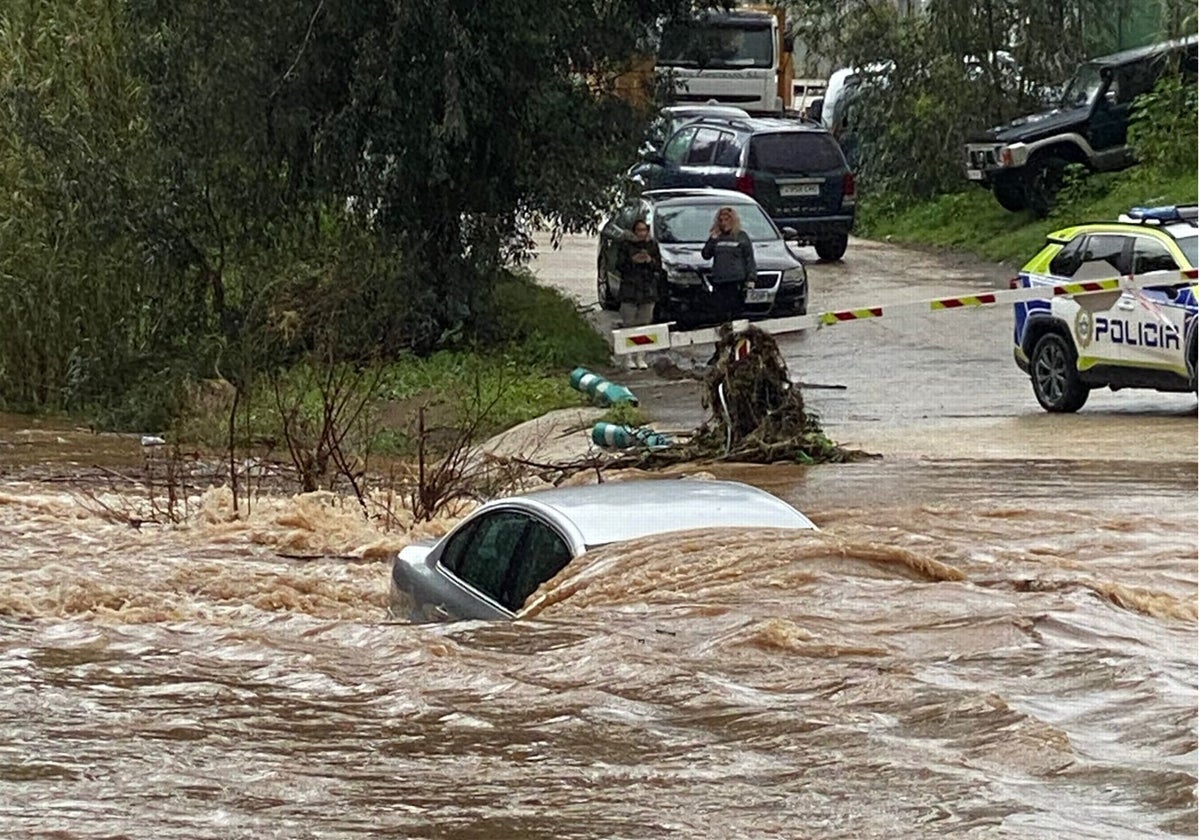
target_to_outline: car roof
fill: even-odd
[[[813,121],[793,118],[772,117],[729,118],[725,117],[703,117],[688,126],[705,125],[727,127],[741,130],[752,133],[765,132],[777,133],[786,132],[829,133],[827,129],[819,123]]]
[[[1176,39],[1131,49],[1108,55],[1090,59],[1086,63],[1101,66],[1118,66],[1139,61],[1154,56],[1197,44],[1198,40],[1198,35],[1191,35],[1184,38]]]
[[[705,199],[728,204],[742,204],[747,205],[758,204],[753,198],[739,191],[707,187],[695,187],[693,188],[668,188],[648,190],[641,193],[640,197],[658,203],[663,203],[677,200],[697,198]]]
[[[720,117],[738,117],[746,119],[751,117],[744,109],[733,106],[714,103],[692,103],[667,106],[662,109],[660,113],[668,116],[683,115],[710,115]]]
[[[1051,232],[1047,236],[1048,241],[1065,242],[1083,233],[1139,234],[1154,237],[1160,236],[1176,240],[1197,236],[1197,227],[1187,223],[1178,223],[1162,225],[1147,224],[1131,221],[1103,221],[1081,223]]]
[[[586,546],[591,547],[658,534],[712,527],[776,528],[815,529],[813,523],[789,504],[767,492],[739,482],[689,479],[624,481],[542,491],[504,500],[505,503],[549,514],[550,518],[568,521],[578,530]]]

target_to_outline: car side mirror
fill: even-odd
[[[1116,90],[1109,88],[1104,95],[1104,101],[1108,106],[1112,106],[1116,104],[1118,94]]]
[[[809,119],[815,122],[820,122],[823,108],[823,98],[818,98],[811,101],[807,107],[806,115]]]
[[[785,241],[799,241],[799,233],[795,228],[789,227],[782,227],[781,232]]]

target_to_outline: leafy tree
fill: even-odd
[[[181,382],[218,374],[245,388],[256,373],[333,345],[342,359],[363,360],[408,347],[428,350],[452,335],[468,335],[489,316],[489,291],[498,269],[529,256],[528,225],[541,220],[566,231],[592,225],[640,141],[649,105],[618,94],[655,21],[691,12],[689,0],[365,0],[353,3],[304,0],[12,0],[0,14],[0,210],[7,249],[0,256],[0,312],[20,329],[0,331],[0,400],[9,404],[139,408],[122,422],[158,422],[179,404]]]
[[[791,5],[802,39],[817,44],[843,66],[858,67],[867,78],[855,103],[854,127],[860,147],[856,154],[865,191],[890,193],[904,201],[967,188],[961,172],[963,144],[976,133],[1038,108],[1084,59],[1095,54],[1110,37],[1128,0],[931,0],[920,14],[901,15],[894,3],[883,0],[809,0]],[[1167,36],[1195,29],[1195,13],[1188,14],[1179,0],[1161,0]]]

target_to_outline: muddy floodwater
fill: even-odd
[[[1194,453],[1180,460],[884,458],[837,466],[710,469],[775,491],[807,513],[822,530],[814,534],[696,532],[606,549],[581,559],[532,599],[523,621],[408,626],[385,618],[389,555],[412,538],[442,533],[451,521],[386,530],[330,496],[261,497],[248,517],[234,518],[226,491],[194,494],[181,525],[131,527],[118,516],[142,501],[103,489],[89,466],[128,458],[137,441],[9,425],[0,436],[0,836],[14,838],[677,838],[1191,838],[1197,833],[1196,724],[1197,469]],[[1179,436],[1195,438],[1195,415],[1163,419]]]

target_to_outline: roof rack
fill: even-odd
[[[1151,207],[1133,207],[1126,214],[1122,214],[1118,220],[1122,222],[1162,225],[1172,223],[1188,223],[1193,227],[1197,227],[1197,205],[1170,205]]]

